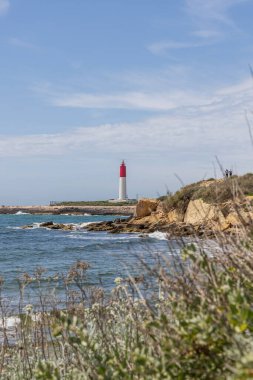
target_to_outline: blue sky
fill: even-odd
[[[0,173],[1,177],[0,198],[2,204],[46,204],[51,200],[107,199],[117,196],[118,182],[118,168],[122,158],[126,159],[128,170],[128,196],[154,196],[165,193],[166,189],[173,191],[180,187],[179,177],[185,183],[220,175],[216,156],[224,167],[232,168],[239,174],[253,170],[253,153],[246,118],[253,124],[253,80],[248,66],[253,64],[253,0],[247,0],[0,0]]]

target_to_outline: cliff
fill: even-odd
[[[141,199],[136,206],[135,216],[129,220],[124,221],[118,220],[109,223],[107,222],[92,224],[87,227],[90,230],[106,230],[113,233],[122,232],[153,232],[158,230],[170,233],[177,236],[188,235],[211,236],[219,232],[234,233],[252,225],[253,215],[253,174],[250,173],[240,177],[234,176],[230,178],[216,180],[212,179],[202,181],[183,187],[175,193],[158,199]]]

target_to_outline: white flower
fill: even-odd
[[[30,314],[31,313],[33,309],[33,305],[29,304],[27,305],[23,308],[24,312],[27,312],[25,313]]]

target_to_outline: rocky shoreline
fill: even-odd
[[[117,218],[111,221],[104,221],[81,225],[80,228],[90,231],[105,231],[109,233],[138,233],[144,235],[158,231],[166,233],[170,236],[181,237],[186,236],[213,237],[220,233],[231,234],[237,234],[253,227],[253,191],[253,174],[249,174],[229,181],[223,179],[202,181],[182,188],[172,196],[162,199],[141,199],[136,206],[119,206],[103,207],[97,206],[87,207],[41,206],[39,209],[34,206],[29,208],[3,208],[14,213],[21,210],[25,212],[38,213],[63,214],[69,213],[74,214],[82,214],[86,213],[102,215],[110,214],[115,215],[129,216],[129,218]],[[52,229],[72,230],[74,226],[62,224],[56,225],[50,221],[48,224],[40,226]],[[240,192],[235,196],[232,191],[238,184],[239,180],[244,187],[244,195]],[[24,226],[24,228],[30,228],[33,226]],[[0,213],[4,211],[0,208]]]
[[[82,215],[86,214],[95,215],[121,215],[130,216],[134,214],[135,210],[135,206],[129,205],[119,206],[115,206],[110,206],[0,206],[0,214],[15,214],[19,213],[38,214],[47,214],[58,215],[65,214]]]

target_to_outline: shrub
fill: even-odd
[[[245,196],[253,194],[253,173],[249,173],[239,177],[235,176],[222,180],[217,180],[209,179],[205,181],[201,181],[184,187],[179,190],[175,194],[171,194],[162,200],[164,209],[168,211],[176,209],[180,212],[185,213],[190,200],[202,199],[204,202],[212,204],[219,204],[235,200],[235,198],[244,200]]]
[[[67,302],[64,310],[54,307],[50,312],[44,310],[49,306],[44,304],[40,313],[34,311],[30,305],[22,319],[21,327],[17,330],[16,343],[10,345],[6,339],[1,352],[1,379],[134,379],[218,379],[249,379],[253,370],[253,276],[252,255],[253,241],[250,236],[245,236],[238,245],[238,237],[234,238],[222,236],[216,243],[220,250],[219,255],[215,255],[206,246],[206,242],[198,241],[187,246],[181,241],[181,255],[173,251],[159,258],[160,264],[149,268],[144,262],[145,276],[125,279],[117,278],[115,287],[109,297],[105,298],[101,289],[88,288],[85,284],[86,271],[90,269],[86,263],[79,262],[71,268],[65,279]],[[25,281],[25,292],[31,283],[26,274]],[[145,285],[150,287],[144,298]]]

